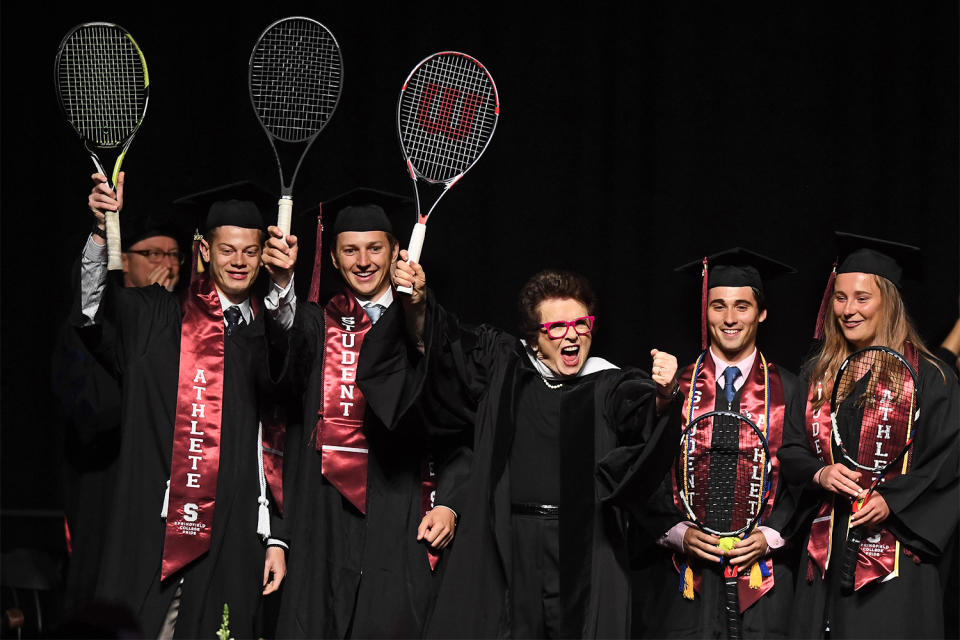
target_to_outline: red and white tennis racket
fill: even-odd
[[[409,259],[418,263],[424,239],[427,220],[441,198],[475,163],[485,151],[493,135],[499,115],[499,99],[494,81],[485,67],[471,56],[456,52],[440,52],[427,57],[414,68],[405,81],[398,101],[397,121],[400,143],[413,184],[417,205],[418,221],[414,228],[408,249]],[[433,204],[424,212],[418,185],[421,181],[434,190]],[[410,288],[400,287],[399,292],[410,293]]]

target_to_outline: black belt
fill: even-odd
[[[512,503],[511,508],[512,514],[519,515],[533,516],[542,518],[555,519],[559,517],[559,506],[555,505],[528,503]]]

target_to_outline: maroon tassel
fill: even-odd
[[[701,304],[701,350],[705,351],[708,346],[707,317],[708,280],[708,260],[706,256],[703,259],[702,281]]]
[[[192,244],[192,251],[190,281],[191,284],[199,278],[199,274],[205,273],[202,261],[200,257],[200,243],[202,236],[197,230],[195,232]]]
[[[317,218],[316,243],[311,281],[308,300],[311,302],[318,303],[322,262],[323,258],[322,237],[323,230],[322,219],[322,202],[318,206],[319,212]]]
[[[826,286],[818,313],[814,336],[815,341],[824,339],[825,323],[825,319],[829,302],[832,296],[834,284],[836,276],[837,261],[835,260],[833,267]]]

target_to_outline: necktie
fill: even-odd
[[[739,368],[734,366],[728,366],[723,372],[725,383],[724,388],[726,399],[729,405],[733,401],[736,391],[734,387],[734,381],[740,374]]]
[[[363,308],[373,324],[375,324],[381,316],[384,311],[385,311],[386,307],[380,304],[367,303]]]
[[[226,328],[226,335],[231,335],[236,329],[245,325],[245,321],[238,306],[234,305],[224,310],[224,317],[227,323]]]

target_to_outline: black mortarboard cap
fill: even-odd
[[[141,241],[152,237],[163,236],[175,239],[178,243],[182,243],[187,234],[182,226],[179,226],[169,219],[150,215],[129,214],[124,217],[121,229],[121,246],[124,251]]]
[[[405,218],[412,223],[416,219],[413,198],[371,188],[358,187],[324,200],[318,205],[298,214],[297,219],[308,219],[311,226],[316,220],[314,254],[314,261],[308,298],[315,302],[319,296],[322,261],[329,259],[325,256],[335,244],[337,234],[347,231],[382,231],[392,234]],[[308,234],[302,230],[299,237],[304,248]],[[293,225],[300,226],[296,218]]]
[[[175,204],[187,207],[198,222],[198,227],[205,232],[217,227],[226,225],[265,230],[264,219],[275,219],[277,198],[267,190],[250,181],[243,181],[220,186],[176,199]]]
[[[740,247],[734,247],[677,267],[674,271],[699,274],[703,277],[701,289],[701,348],[706,349],[708,343],[706,315],[707,293],[710,288],[724,286],[737,287],[748,286],[756,289],[763,295],[763,279],[797,272],[793,267],[753,251]]]
[[[754,287],[763,293],[763,279],[797,272],[793,267],[753,251],[740,247],[736,247],[707,256],[708,276],[707,287],[730,286],[734,287],[747,286]],[[675,268],[675,270],[702,275],[703,265],[703,258]]]
[[[920,249],[915,246],[844,232],[836,231],[835,235],[840,263],[836,270],[838,274],[857,272],[873,274],[884,277],[900,289],[904,275],[916,277],[920,260]]]

